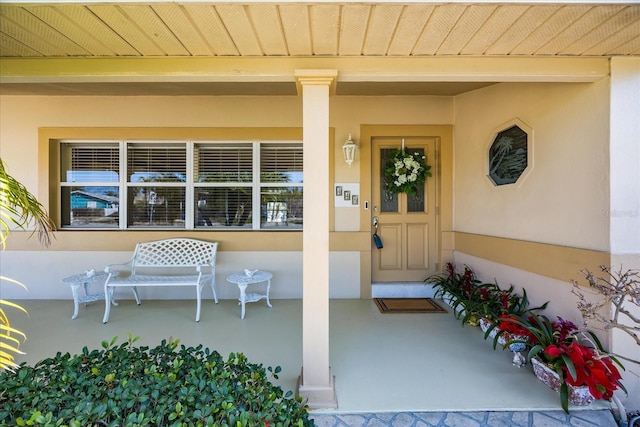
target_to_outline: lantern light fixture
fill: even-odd
[[[345,161],[350,167],[353,162],[355,158],[355,153],[357,149],[357,144],[353,141],[350,132],[348,138],[345,142],[342,147]]]

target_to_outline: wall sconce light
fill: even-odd
[[[357,149],[357,144],[353,141],[350,132],[348,138],[345,142],[342,147],[345,161],[350,167],[353,162],[355,158],[355,153]]]

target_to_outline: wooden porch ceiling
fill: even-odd
[[[296,94],[293,81],[270,81],[265,77],[253,82],[215,81],[208,79],[158,79],[152,67],[136,66],[135,74],[148,76],[147,81],[128,81],[116,88],[106,74],[94,71],[90,75],[85,65],[61,79],[54,61],[67,60],[74,64],[84,64],[79,60],[172,59],[178,75],[181,64],[196,59],[339,59],[380,59],[479,58],[559,58],[629,56],[640,56],[640,5],[637,1],[592,3],[564,2],[557,3],[537,2],[476,3],[419,1],[395,2],[262,2],[228,1],[224,2],[166,1],[125,2],[73,1],[52,2],[46,1],[16,2],[3,0],[0,4],[0,88],[4,94],[38,93],[47,94],[211,94]],[[442,80],[408,79],[392,72],[384,78],[345,82],[338,86],[338,95],[415,94],[452,95],[493,83],[488,81],[442,84]],[[93,81],[69,81],[68,75],[94,76]],[[403,76],[402,63],[398,62],[397,74]]]

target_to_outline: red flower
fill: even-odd
[[[553,322],[552,325],[554,331],[557,335],[557,342],[563,342],[573,337],[578,331],[577,326],[572,322],[558,317],[558,321]]]
[[[499,329],[511,334],[517,337],[521,337],[526,339],[529,343],[534,344],[538,342],[535,336],[525,327],[513,321],[517,321],[516,317],[512,315],[503,314],[499,316],[501,320],[502,319],[498,326]]]
[[[506,312],[508,311],[510,303],[511,295],[509,292],[504,291],[500,291],[498,294],[498,298],[502,307],[502,309]]]
[[[472,270],[467,267],[466,266],[463,276],[463,280],[465,284],[470,286],[474,280],[474,274]]]
[[[614,365],[611,359],[607,357],[601,357],[592,349],[581,345],[574,341],[564,350],[573,363],[576,373],[576,378],[572,377],[567,367],[563,366],[565,381],[569,384],[575,386],[587,385],[591,393],[595,399],[610,399],[620,384],[621,376],[618,370]]]
[[[565,350],[564,350],[559,347],[555,345],[550,345],[543,351],[549,356],[554,358],[558,357],[563,353],[565,353]]]
[[[449,261],[446,265],[446,269],[448,274],[449,279],[454,277],[456,268],[454,264],[450,262]]]

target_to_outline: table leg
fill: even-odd
[[[271,305],[269,297],[271,281],[270,279],[268,280],[267,281],[266,297],[266,301],[269,308],[272,308],[272,303]]]
[[[78,299],[79,297],[78,293],[79,283],[72,283],[70,285],[74,302],[74,312],[71,318],[73,320],[77,318],[79,309],[79,304]]]
[[[105,312],[103,318],[103,323],[107,323],[109,318],[110,310],[111,303],[113,302],[114,306],[118,304],[113,301],[113,288],[108,288],[105,283],[104,289],[105,297]]]
[[[240,292],[241,315],[241,319],[244,319],[245,317],[246,295],[246,292],[247,284],[238,284],[238,285]]]

